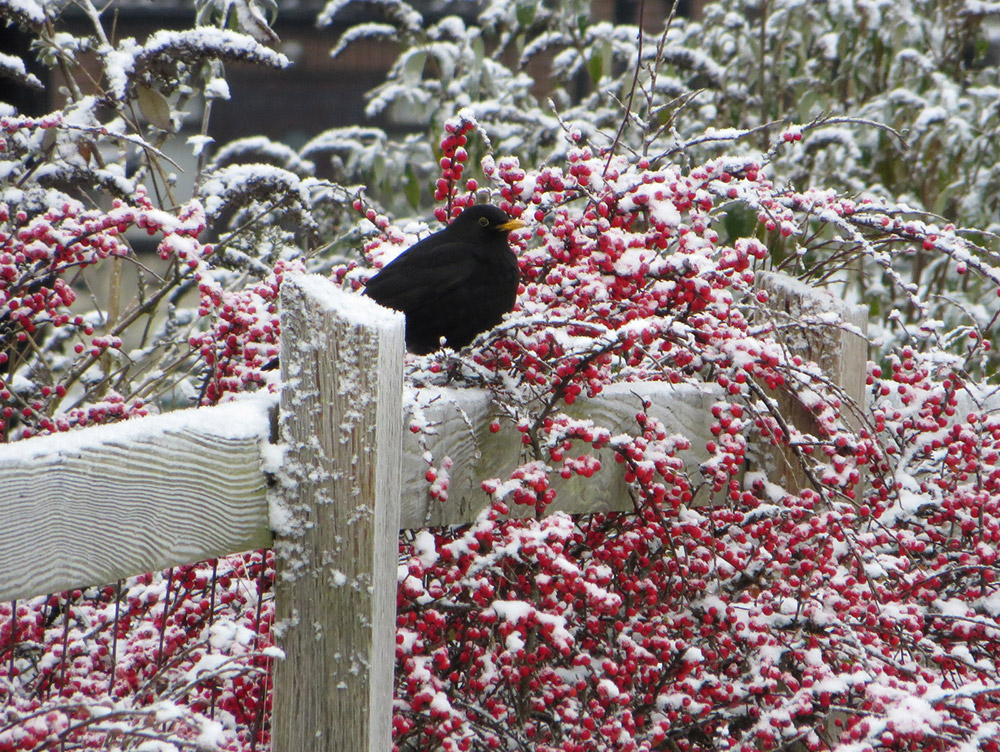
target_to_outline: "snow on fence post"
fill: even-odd
[[[348,294],[317,276],[288,275],[281,288],[282,347],[280,357],[283,384],[278,432],[286,451],[271,506],[277,566],[275,634],[286,658],[275,663],[272,735],[272,752],[383,752],[391,748],[391,719],[402,439],[403,318],[365,298]]]
[[[815,288],[783,273],[763,273],[758,276],[758,286],[769,294],[767,305],[778,336],[790,353],[815,362],[830,383],[842,392],[843,412],[849,425],[860,428],[863,418],[867,369],[867,337],[868,311],[864,305],[851,305],[822,289]],[[764,451],[763,464],[772,480],[790,490],[806,488],[809,484],[801,465],[793,456],[790,449]],[[806,433],[816,434],[815,416],[789,390],[780,389],[775,398],[777,410],[789,424]]]

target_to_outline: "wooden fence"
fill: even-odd
[[[492,434],[493,406],[486,391],[448,388],[419,390],[409,408],[435,429],[430,436],[403,431],[403,318],[359,296],[346,294],[322,277],[287,276],[281,294],[283,386],[277,411],[274,398],[254,397],[217,407],[193,409],[0,446],[0,601],[117,581],[123,577],[272,545],[276,554],[276,632],[287,657],[276,664],[272,716],[273,751],[384,752],[390,749],[398,529],[469,522],[487,502],[479,481],[508,475],[520,461],[520,442],[512,429]],[[809,290],[780,275],[767,275],[762,284],[770,293],[775,323],[793,350],[822,364],[831,378],[860,402],[864,381],[864,314],[827,294]],[[652,414],[693,440],[688,459],[697,460],[710,436],[710,408],[720,395],[709,388],[653,383],[610,386],[597,398],[579,401],[567,410],[618,431],[634,424],[638,392],[653,403]],[[632,508],[621,472],[609,456],[597,477],[562,481],[555,509],[578,513]],[[430,500],[425,479],[427,452],[454,460],[448,504]]]

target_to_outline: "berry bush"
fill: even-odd
[[[927,354],[906,346],[869,368],[867,406],[853,403],[815,366],[791,351],[754,283],[756,271],[769,267],[769,242],[848,244],[892,276],[885,244],[928,243],[958,269],[979,253],[954,230],[904,216],[898,206],[875,200],[852,201],[832,192],[778,190],[762,161],[727,156],[688,170],[575,146],[564,165],[524,170],[513,157],[484,161],[483,174],[509,211],[537,221],[520,251],[524,288],[517,313],[469,354],[457,356],[461,377],[490,389],[523,441],[525,462],[508,478],[484,482],[491,506],[468,528],[420,531],[404,543],[398,600],[396,738],[399,749],[810,749],[994,749],[997,718],[995,549],[1000,523],[988,509],[998,423],[985,393],[969,376],[989,354],[989,341],[974,326],[948,335],[963,339],[962,355]],[[677,456],[691,441],[666,430],[637,395],[634,429],[626,435],[564,413],[565,406],[592,397],[610,383],[659,381],[710,386],[715,392],[708,459],[694,467]],[[545,511],[557,496],[554,478],[608,472],[591,450],[609,447],[631,487],[633,513],[573,516]],[[803,470],[806,488],[776,487],[760,447],[785,446]],[[757,212],[760,233],[728,239],[715,229],[733,201]],[[775,411],[775,396],[792,392],[815,419],[808,432]],[[461,117],[449,122],[442,148],[474,132],[472,121]],[[375,257],[394,243],[388,236],[368,246]]]

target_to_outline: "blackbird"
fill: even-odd
[[[447,346],[457,350],[469,344],[479,334],[495,326],[514,305],[519,282],[519,269],[517,260],[508,243],[508,232],[526,225],[520,220],[511,218],[499,208],[491,205],[475,205],[468,208],[447,227],[421,240],[403,252],[368,281],[363,293],[383,306],[405,313],[405,340],[409,352],[423,355],[439,349],[443,337]]]

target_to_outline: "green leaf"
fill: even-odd
[[[742,202],[726,203],[723,224],[727,238],[727,242],[731,243],[740,238],[753,236],[757,226],[757,211]]]
[[[796,113],[800,122],[806,122],[814,117],[818,116],[822,113],[823,102],[819,92],[814,89],[806,89],[802,94],[796,104]]]
[[[56,143],[59,131],[57,128],[50,128],[45,130],[42,141],[41,148],[42,152],[48,152]]]
[[[155,127],[166,132],[174,131],[169,102],[162,93],[148,86],[141,85],[136,88],[137,103],[140,111],[144,118]]]
[[[516,9],[516,18],[519,25],[523,28],[530,27],[533,23],[536,15],[537,7],[536,2],[531,1],[518,3]]]
[[[603,69],[603,59],[601,53],[596,49],[592,49],[588,62],[588,72],[591,78],[595,83],[600,81]]]
[[[404,194],[408,202],[413,209],[418,209],[420,200],[420,184],[412,164],[408,164],[405,171],[406,181],[404,185]]]
[[[404,63],[403,72],[403,77],[407,82],[415,84],[419,82],[422,78],[427,56],[427,52],[418,50],[409,55]]]

